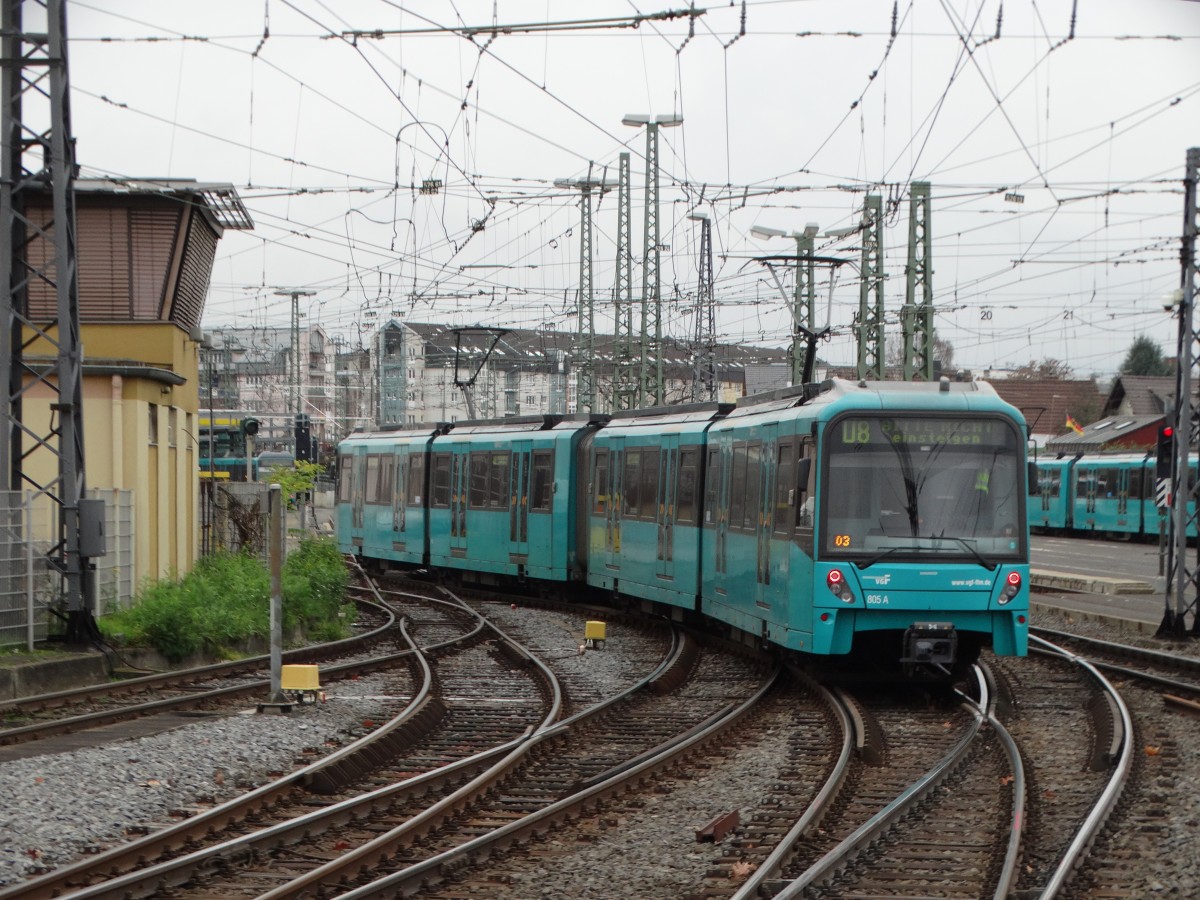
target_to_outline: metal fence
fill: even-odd
[[[28,650],[48,637],[51,607],[61,594],[61,577],[51,566],[47,557],[56,540],[58,508],[48,496],[31,492],[0,491],[0,647],[25,646]],[[134,499],[132,491],[92,490],[87,496],[105,499],[106,556],[95,558],[95,590],[92,613],[98,615],[129,604],[134,596],[134,544],[133,523]]]
[[[106,543],[106,556],[95,559],[95,616],[106,614],[131,605],[135,594],[134,492],[129,490],[106,489],[87,491],[88,497],[105,500],[104,532]]]
[[[246,551],[266,562],[267,557],[268,500],[269,484],[257,482],[229,482],[204,480],[201,485],[202,530],[201,545],[202,556],[224,551]]]
[[[49,538],[54,534],[51,504],[48,498],[40,498],[45,502],[35,503],[32,492],[0,491],[0,647],[24,646],[32,651],[35,643],[46,638],[48,627],[48,608],[58,594],[59,577],[51,569],[45,556],[51,545]]]

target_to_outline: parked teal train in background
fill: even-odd
[[[1158,484],[1154,454],[1081,455],[1071,458],[1040,459],[1036,462],[1037,478],[1030,481],[1028,516],[1030,527],[1036,531],[1058,532],[1129,539],[1133,536],[1157,540],[1161,529],[1166,530],[1165,508],[1158,506]],[[1196,538],[1193,502],[1189,510],[1188,538]],[[1197,476],[1197,460],[1193,457],[1189,464],[1190,478],[1194,481]]]
[[[545,416],[354,434],[339,446],[338,531],[340,549],[383,567],[418,568],[486,583],[527,582],[601,592],[683,619],[703,617],[744,641],[770,643],[790,652],[939,676],[963,670],[985,645],[1002,655],[1025,655],[1027,643],[1029,555],[1024,421],[984,383],[853,382],[836,379],[725,404],[701,404],[599,416]]]

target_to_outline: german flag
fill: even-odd
[[[1065,422],[1066,426],[1078,435],[1084,435],[1084,429],[1072,416],[1068,415]]]

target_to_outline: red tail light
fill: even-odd
[[[1003,590],[999,599],[1000,604],[1007,604],[1020,590],[1022,583],[1022,578],[1020,573],[1016,571],[1011,571],[1006,578],[1006,585]]]

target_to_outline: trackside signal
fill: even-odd
[[[1156,478],[1170,478],[1174,451],[1174,428],[1168,424],[1160,427],[1158,431],[1156,455]]]

